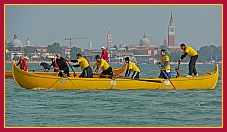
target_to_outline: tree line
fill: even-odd
[[[22,51],[23,49],[24,54],[24,56],[26,56],[31,60],[41,61],[48,60],[49,60],[48,56],[40,56],[40,58],[34,58],[32,59],[32,57],[36,55],[38,52],[36,48],[31,46],[27,46],[25,47],[23,48],[25,49],[20,48],[19,46],[20,49],[13,47],[9,47],[8,50],[11,51]],[[54,56],[57,52],[58,53],[64,54],[64,50],[61,48],[60,43],[56,42],[55,42],[52,44],[48,45],[47,50],[47,52],[53,54]],[[74,47],[73,47],[70,52],[70,54],[71,58],[70,59],[75,59],[76,59],[76,55],[77,53],[81,53],[83,54],[82,50],[80,49],[82,48]],[[19,60],[20,58],[19,56],[15,55],[13,58],[13,60]],[[5,58],[6,60],[10,60],[9,55],[8,56],[6,52]],[[69,56],[64,57],[68,59],[70,58],[69,57]]]
[[[208,62],[213,60],[218,61],[216,62],[222,61],[222,46],[208,45],[210,46],[203,46],[197,51],[199,55],[197,62]],[[60,47],[60,43],[56,42],[55,42],[52,44],[48,45],[47,50],[47,52],[52,53],[54,56],[57,52],[58,53],[64,54],[62,48]],[[181,51],[168,53],[169,49],[167,47],[163,46],[160,47],[161,49],[165,49],[171,60],[171,62],[177,62],[182,54],[182,52]],[[31,46],[27,46],[23,48],[24,54],[25,57],[26,55],[29,59],[33,58],[31,57],[37,54],[35,53],[38,53],[36,48]],[[82,48],[74,47],[73,47],[70,52],[70,59],[76,59],[76,54],[78,53],[82,53],[83,56],[84,54],[81,49]],[[50,59],[46,56],[40,56],[40,57],[38,61],[39,61]],[[8,50],[13,51],[18,51],[18,49],[16,48],[8,47]],[[160,54],[158,54],[153,58],[160,59]],[[16,56],[12,59],[15,60],[19,60],[19,58],[20,57]],[[10,60],[9,55],[8,56],[6,52],[6,60]],[[187,57],[182,61],[189,61],[189,57]],[[138,53],[135,51],[131,51],[135,54]],[[65,58],[69,59],[69,56],[65,56]],[[137,53],[134,53],[135,52]]]

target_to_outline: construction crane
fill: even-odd
[[[88,37],[66,37],[65,40],[69,40],[70,42],[70,47],[71,49],[71,44],[72,40],[79,39],[92,39]]]

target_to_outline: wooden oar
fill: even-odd
[[[43,69],[35,69],[33,70],[27,70],[29,71],[36,72],[34,71],[45,70]]]
[[[132,80],[141,81],[152,82],[156,83],[160,83],[164,82],[160,80],[156,80],[144,79],[145,78],[139,79],[141,78],[137,79],[139,78],[135,79],[131,79],[130,77],[128,78],[129,77],[125,78],[124,76],[118,76],[117,78],[129,79]]]
[[[111,76],[107,74],[108,75],[106,75],[99,73],[93,73],[93,75],[97,75],[99,79],[101,75],[102,76],[105,76],[105,78],[110,78]]]
[[[68,61],[66,61],[71,69],[74,73],[74,77],[77,76],[71,65],[70,65]]]
[[[175,90],[176,88],[172,82],[167,75],[162,69],[160,65],[157,64],[160,69],[165,76],[170,82],[174,88]]]
[[[141,81],[152,82],[157,83],[161,83],[163,82],[159,80],[155,80],[143,79],[136,79],[135,80]]]
[[[178,66],[179,67],[175,68],[175,70],[177,73],[177,74],[176,78],[181,76],[181,73],[179,68],[180,66],[180,62],[178,62]]]
[[[44,70],[44,68],[43,69],[39,69],[29,70],[28,71],[36,72],[34,71]],[[50,69],[53,69],[51,66]]]

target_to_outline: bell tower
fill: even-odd
[[[92,50],[92,43],[90,39],[89,44],[88,50]]]
[[[168,28],[168,46],[175,46],[175,27],[173,19],[172,13],[171,11],[171,16]]]

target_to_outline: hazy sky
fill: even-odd
[[[117,6],[69,6],[63,5],[61,6],[6,6],[6,40],[8,41],[12,40],[15,32],[16,32],[23,43],[24,46],[28,36],[32,45],[46,46],[51,44],[54,42],[59,42],[60,44],[69,46],[69,41],[63,39],[67,37],[90,37],[94,48],[99,48],[107,45],[107,38],[108,26],[110,25],[112,33],[112,37],[113,45],[122,43],[127,44],[138,44],[144,33],[145,33],[150,40],[151,44],[157,45],[157,44],[161,45],[168,34],[168,27],[171,12],[173,12],[173,16],[175,25],[176,33],[175,43],[177,46],[182,42],[192,46],[198,50],[201,46],[213,44],[218,46],[222,44],[222,8],[220,5],[212,6],[182,6],[175,6],[171,5],[165,6],[131,6],[127,5]],[[85,39],[72,40],[72,46],[77,46],[83,48],[88,48],[89,40]]]

